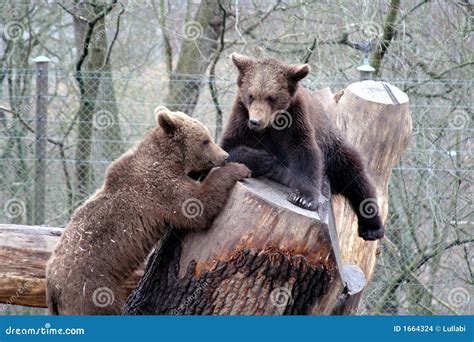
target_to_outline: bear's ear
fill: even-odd
[[[301,65],[296,65],[290,66],[289,70],[288,71],[288,78],[294,82],[297,82],[304,78],[309,74],[310,70],[310,66],[307,64],[303,64]]]
[[[238,69],[240,72],[244,72],[246,69],[254,63],[254,60],[249,57],[233,52],[230,56],[231,60]]]
[[[159,126],[163,128],[163,129],[166,133],[171,134],[175,131],[176,127],[176,123],[173,119],[172,114],[170,110],[163,106],[160,106],[155,109],[155,113],[157,118],[157,122]]]

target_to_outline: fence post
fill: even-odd
[[[36,65],[36,110],[35,133],[35,175],[34,198],[34,224],[44,224],[45,220],[45,203],[46,189],[45,185],[46,157],[47,112],[48,94],[48,64],[51,60],[44,56],[40,56],[32,60]]]

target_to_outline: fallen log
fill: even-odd
[[[49,227],[0,224],[0,303],[7,305],[20,305],[34,307],[46,307],[45,294],[45,270],[46,264],[64,229]],[[129,293],[136,285],[138,281],[143,274],[143,270],[139,270],[123,285]]]
[[[379,242],[366,242],[358,237],[355,216],[347,203],[341,198],[335,198],[334,204],[337,227],[337,235],[330,205],[320,204],[320,216],[289,204],[285,199],[290,190],[265,180],[246,180],[235,187],[227,204],[208,232],[186,233],[174,229],[155,251],[138,286],[129,298],[125,310],[126,314],[266,314],[352,314],[356,311],[366,279],[372,275]],[[408,97],[396,87],[382,82],[366,81],[354,83],[334,96],[328,88],[314,94],[320,100],[321,108],[334,118],[338,126],[367,159],[369,171],[374,179],[383,220],[386,220],[388,209],[388,182],[392,169],[407,146],[411,132],[411,120],[408,108]],[[331,198],[328,187],[324,196]]]

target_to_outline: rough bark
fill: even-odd
[[[267,180],[255,180],[251,179],[236,185],[228,203],[209,231],[204,233],[186,234],[181,231],[171,231],[153,256],[137,289],[130,298],[125,313],[130,314],[229,314],[250,315],[295,314],[330,313],[330,307],[327,302],[331,302],[341,294],[343,287],[340,272],[341,268],[330,204],[329,186],[325,186],[320,202],[321,210],[319,214],[296,207],[286,200],[289,189]]]

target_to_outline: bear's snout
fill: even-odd
[[[213,144],[213,151],[212,153],[213,157],[211,157],[211,163],[213,167],[223,166],[226,162],[229,156],[229,154],[216,144]]]
[[[261,123],[262,122],[258,119],[257,119],[251,118],[253,119],[249,119],[248,124],[249,124],[249,128],[252,129],[258,129],[260,127]]]
[[[271,108],[266,102],[262,101],[256,101],[249,107],[249,116],[248,125],[251,130],[260,130],[265,129],[269,125],[271,116]]]

